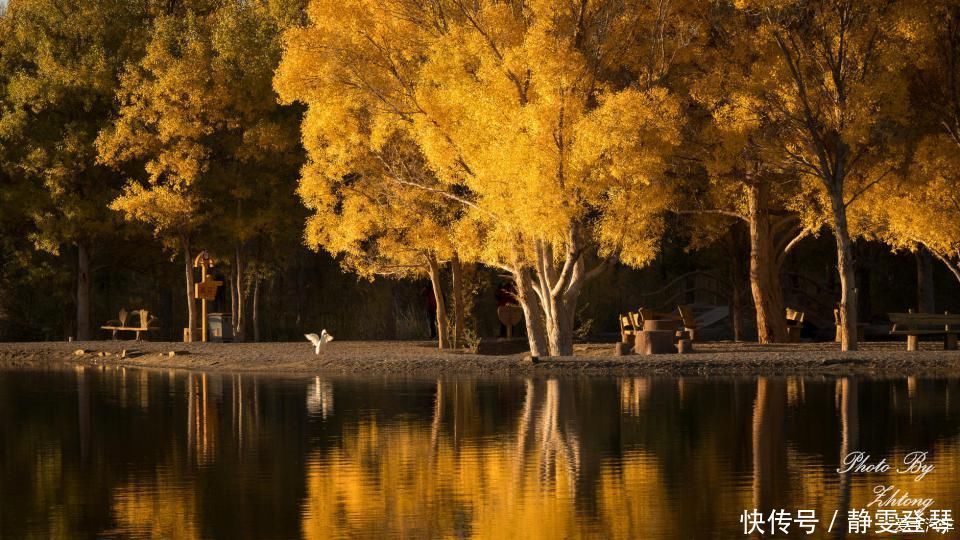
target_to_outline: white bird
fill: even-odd
[[[327,343],[334,339],[332,335],[328,334],[324,328],[319,336],[314,333],[309,334],[305,334],[305,336],[315,347],[315,351],[316,355],[319,355],[322,347]]]

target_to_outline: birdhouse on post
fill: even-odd
[[[194,260],[194,268],[201,268],[201,277],[200,282],[195,284],[194,291],[195,298],[201,300],[201,338],[203,342],[208,342],[207,313],[207,302],[215,299],[218,287],[222,285],[223,281],[218,281],[207,275],[207,270],[213,267],[214,263],[207,250],[203,250]]]

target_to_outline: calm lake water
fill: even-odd
[[[843,538],[845,510],[867,507],[876,485],[892,485],[913,497],[934,499],[930,509],[960,509],[960,379],[735,379],[663,378],[407,379],[395,377],[287,379],[232,375],[87,368],[57,371],[0,371],[0,538],[334,538],[338,537],[623,538],[745,538],[741,516],[745,509],[813,509],[821,522],[810,537],[794,526],[789,537]],[[896,472],[837,474],[839,457],[855,449],[895,463],[912,451],[927,451],[934,470],[920,481]],[[825,531],[836,509],[839,516],[831,533]]]

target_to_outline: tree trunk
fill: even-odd
[[[236,288],[234,284],[235,275],[231,266],[231,274],[225,279],[228,286],[230,299],[230,311],[231,329],[234,330],[233,323],[236,319],[237,315],[237,299]]]
[[[548,350],[544,319],[544,313],[539,298],[533,288],[532,276],[529,269],[523,268],[513,272],[517,293],[517,300],[524,312],[526,329],[531,356],[538,357],[543,357],[548,354]]]
[[[77,283],[76,306],[77,311],[76,316],[76,329],[78,341],[89,341],[91,337],[90,312],[90,264],[88,246],[81,241],[78,245],[78,266]]]
[[[181,244],[184,255],[185,269],[186,292],[188,313],[188,332],[186,336],[186,341],[193,341],[197,338],[194,334],[198,327],[196,303],[194,297],[194,281],[193,262],[191,256],[189,239],[182,239]]]
[[[252,317],[253,337],[254,342],[260,342],[259,310],[260,283],[261,281],[260,277],[255,277],[254,281],[252,297],[252,309],[251,313]]]
[[[436,305],[436,311],[438,342],[438,349],[447,349],[447,326],[446,309],[442,291],[439,263],[434,256],[430,255],[427,258],[429,275],[431,282]]]
[[[564,299],[561,294],[561,298],[550,298],[550,308],[546,314],[545,322],[546,324],[549,349],[551,356],[573,356],[573,340],[576,297],[569,300]]]
[[[458,349],[464,346],[464,342],[463,338],[464,332],[464,304],[462,278],[462,265],[456,252],[451,261],[454,313],[454,348]]]
[[[834,221],[834,232],[837,248],[837,266],[841,288],[840,312],[842,329],[841,351],[857,351],[857,293],[852,241],[848,231],[845,205],[841,193],[836,191],[831,194],[831,203]]]
[[[934,281],[933,258],[930,252],[923,246],[919,246],[915,254],[917,266],[917,281],[918,313],[935,313],[935,296]]]
[[[734,277],[731,294],[731,312],[733,336],[734,342],[739,342],[743,341],[743,325],[741,293],[738,279]]]
[[[555,262],[552,245],[546,242],[537,242],[537,276],[547,337],[550,356],[573,356],[573,339],[575,312],[579,294],[586,279],[582,254],[579,244],[579,224],[573,223],[568,234],[570,245],[562,267],[558,268],[554,266]]]
[[[238,242],[235,246],[235,269],[232,286],[235,290],[236,304],[234,316],[232,318],[234,341],[239,342],[245,341],[245,299],[243,283],[244,268],[243,263],[241,246]]]
[[[761,181],[747,187],[750,246],[750,275],[751,289],[756,311],[756,321],[759,343],[785,342],[787,333],[785,313],[779,276],[779,269],[776,260],[768,206],[769,188],[766,183]]]
[[[296,325],[298,332],[301,331],[304,323],[304,311],[306,292],[306,272],[304,256],[298,252],[296,274]]]
[[[727,242],[730,265],[730,312],[734,341],[739,342],[743,340],[743,277],[744,273],[743,262],[743,240],[742,229],[736,225],[731,228],[727,237]]]

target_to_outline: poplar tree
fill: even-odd
[[[156,235],[183,255],[189,328],[197,328],[192,262],[201,232],[206,243],[218,242],[210,251],[232,261],[230,283],[236,333],[242,340],[249,287],[245,287],[249,247],[256,237],[271,234],[263,218],[275,205],[256,202],[261,197],[285,198],[293,191],[289,180],[301,159],[296,140],[297,112],[279,105],[271,84],[273,71],[280,56],[280,28],[296,18],[296,10],[278,2],[189,2],[155,19],[143,59],[125,69],[118,94],[120,113],[112,125],[101,133],[98,143],[100,161],[115,168],[141,162],[144,173],[128,180],[123,193],[110,204],[127,218],[151,224]]]
[[[310,25],[290,31],[276,83],[282,94],[306,103],[311,109],[324,109],[334,96],[348,102],[374,102],[379,113],[369,129],[388,133],[397,128],[409,132],[441,187],[411,183],[410,188],[437,193],[461,206],[465,221],[475,223],[478,259],[509,272],[515,279],[533,355],[571,355],[573,350],[574,315],[582,287],[614,261],[643,266],[654,257],[662,225],[659,219],[673,191],[665,174],[682,125],[680,104],[666,84],[674,66],[689,59],[694,31],[685,22],[681,8],[607,1],[593,2],[385,2],[315,0],[309,4]],[[321,152],[310,159],[328,159]]]
[[[97,164],[94,141],[115,110],[114,96],[121,67],[139,53],[142,24],[148,13],[148,2],[123,0],[60,1],[48,0],[10,0],[3,17],[3,38],[0,42],[0,70],[7,74],[0,89],[0,143],[8,148],[8,174],[29,180],[35,185],[36,201],[44,202],[32,216],[37,232],[32,238],[37,248],[75,259],[76,338],[84,341],[91,338],[90,318],[92,261],[96,255],[95,246],[115,230],[106,206],[119,189],[123,179],[114,172]]]
[[[743,78],[739,93],[777,129],[776,140],[789,165],[816,183],[822,194],[823,207],[836,241],[837,265],[841,288],[839,307],[843,329],[841,347],[845,351],[856,350],[857,298],[852,237],[847,210],[861,195],[893,174],[901,161],[905,142],[897,124],[905,117],[907,100],[904,67],[909,57],[901,4],[880,0],[819,0],[811,1],[739,0],[732,2],[753,29],[752,52],[756,59],[748,77]]]

